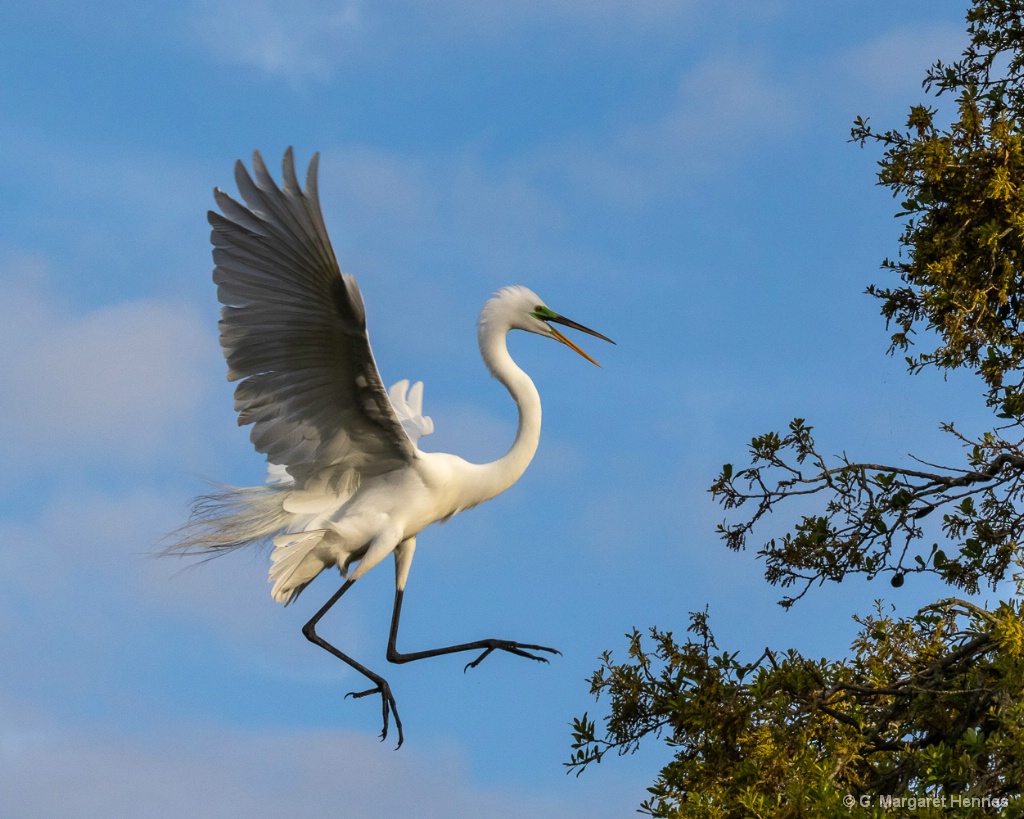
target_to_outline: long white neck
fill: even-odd
[[[518,426],[515,440],[506,454],[497,460],[486,464],[475,465],[474,473],[478,485],[466,488],[473,504],[480,503],[496,496],[511,487],[523,474],[535,455],[540,437],[542,412],[540,396],[532,380],[514,361],[508,353],[506,339],[510,328],[501,321],[485,321],[482,315],[479,330],[479,341],[482,357],[492,375],[504,385],[518,406]]]

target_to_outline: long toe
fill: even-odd
[[[464,672],[470,668],[475,668],[489,655],[496,650],[502,650],[526,658],[541,662],[548,663],[547,658],[531,653],[533,651],[543,651],[558,655],[562,653],[556,649],[544,646],[532,644],[525,644],[503,640],[491,640],[481,643],[488,646],[479,656],[464,667]]]
[[[404,737],[402,723],[398,713],[396,700],[391,692],[389,685],[385,683],[381,686],[382,714],[383,726],[381,736],[381,742],[387,738],[389,723],[389,711],[394,716],[395,726],[398,733],[398,741],[395,750],[398,750],[402,745],[404,741]]]
[[[562,652],[554,648],[539,645],[525,644],[516,644],[518,648],[549,652],[550,653],[561,656]]]
[[[379,686],[360,692],[349,692],[345,694],[345,699],[350,697],[356,699],[362,698],[372,694],[382,693],[381,687]]]
[[[550,661],[545,657],[538,656],[518,647],[509,647],[504,650],[519,656],[535,660],[541,662],[547,663]]]

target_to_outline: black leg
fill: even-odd
[[[477,666],[490,654],[496,650],[503,650],[519,656],[543,662],[549,662],[546,658],[530,653],[530,651],[543,651],[561,655],[558,650],[540,645],[524,644],[506,640],[494,639],[481,640],[445,647],[409,653],[398,652],[396,646],[404,589],[396,589],[392,621],[387,651],[387,659],[393,663],[403,663],[460,652],[479,650],[483,652],[477,658],[466,665],[464,671]]]
[[[340,659],[374,683],[376,687],[360,692],[349,692],[345,697],[359,698],[379,693],[382,699],[383,725],[381,736],[382,741],[387,737],[389,722],[389,712],[394,715],[395,724],[398,732],[398,742],[396,750],[403,744],[404,738],[401,721],[398,713],[395,699],[386,680],[368,669],[327,642],[316,633],[315,626],[327,612],[353,584],[355,580],[348,580],[303,627],[302,631],[306,638]]]

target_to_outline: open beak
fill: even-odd
[[[598,367],[601,367],[597,362],[577,345],[554,327],[550,326],[551,323],[556,323],[589,334],[613,344],[616,343],[602,334],[595,331],[569,319],[559,316],[549,318],[544,319],[549,323],[549,325],[553,338],[564,344]]]

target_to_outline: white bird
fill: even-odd
[[[393,713],[400,747],[404,738],[394,696],[386,680],[318,636],[315,625],[360,577],[393,553],[397,584],[386,659],[397,664],[462,651],[482,651],[466,668],[475,667],[495,649],[546,662],[534,652],[560,653],[545,646],[490,639],[405,654],[395,648],[403,597],[418,535],[423,529],[501,494],[521,477],[537,450],[541,426],[541,403],[537,388],[506,351],[506,335],[515,328],[556,340],[597,363],[552,325],[564,325],[608,341],[606,337],[553,312],[529,288],[506,286],[485,303],[478,322],[478,340],[484,363],[515,399],[520,414],[515,440],[506,454],[492,463],[474,464],[454,455],[420,451],[416,441],[433,430],[432,420],[422,415],[422,383],[399,382],[386,393],[369,345],[363,301],[355,279],[339,270],[322,217],[317,190],[318,154],[310,161],[305,191],[299,188],[290,147],[283,158],[283,187],[277,187],[258,152],[254,153],[255,182],[239,160],[234,173],[244,205],[217,188],[213,194],[223,214],[209,212],[218,297],[223,306],[219,334],[231,381],[240,381],[234,393],[239,425],[252,425],[251,441],[269,462],[267,485],[247,488],[226,487],[194,500],[192,516],[167,551],[216,553],[272,540],[270,579],[273,599],[287,605],[324,569],[336,566],[346,581],[303,628],[304,635],[370,680],[374,687],[350,696],[381,695],[384,739]]]

